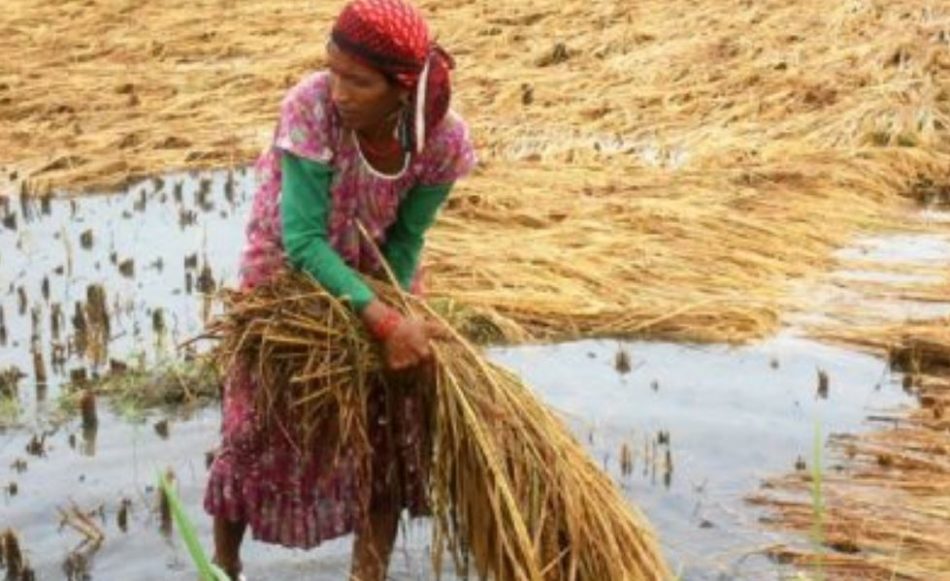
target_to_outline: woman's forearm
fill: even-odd
[[[333,248],[329,241],[327,229],[327,222],[330,211],[330,199],[329,190],[332,173],[328,167],[284,152],[282,159],[282,181],[281,214],[284,249],[289,263],[294,267],[308,273],[333,295],[350,301],[357,312],[362,312],[373,299],[374,295],[358,273],[351,269]]]

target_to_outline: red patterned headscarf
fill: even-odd
[[[403,0],[353,0],[343,9],[332,31],[331,38],[335,45],[349,55],[380,71],[395,83],[411,92],[412,98],[402,118],[400,139],[408,151],[421,152],[428,134],[444,117],[448,110],[451,96],[450,71],[454,66],[454,61],[444,50],[431,40],[427,24],[419,11]]]

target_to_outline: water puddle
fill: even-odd
[[[41,361],[53,398],[59,384],[81,370],[90,376],[109,368],[109,361],[143,357],[149,362],[174,355],[174,345],[198,333],[212,306],[206,297],[221,281],[235,281],[253,183],[251,171],[175,174],[133,185],[125,195],[106,195],[60,200],[0,200],[0,214],[6,215],[0,234],[0,367],[15,366],[34,378]],[[30,394],[24,394],[27,407],[37,402]]]
[[[57,508],[79,507],[106,535],[99,549],[85,556],[92,578],[195,579],[186,553],[177,538],[163,535],[153,486],[158,472],[171,468],[205,546],[210,546],[210,522],[199,508],[206,475],[206,454],[217,444],[218,407],[133,414],[100,404],[98,427],[83,429],[78,418],[57,424],[51,421],[60,389],[70,375],[106,373],[110,366],[140,357],[152,362],[171,357],[175,343],[200,331],[203,318],[212,308],[199,291],[234,282],[252,184],[251,176],[240,171],[173,175],[135,185],[126,195],[24,203],[13,200],[0,209],[0,303],[4,340],[0,342],[0,369],[15,365],[27,375],[18,383],[22,408],[18,427],[8,427],[0,436],[1,524],[18,530],[27,557],[41,579],[62,577],[67,556],[84,540],[73,528],[61,526]],[[789,539],[761,528],[758,509],[743,502],[764,477],[793,469],[799,461],[809,465],[816,421],[824,434],[862,430],[869,410],[890,409],[909,401],[881,360],[789,336],[743,348],[593,341],[560,345],[492,349],[491,358],[520,372],[544,400],[559,410],[596,459],[658,528],[668,555],[686,579],[778,579],[784,571],[755,552],[764,546]],[[248,542],[244,556],[250,579],[341,579],[349,567],[350,539],[340,539],[308,553]],[[427,525],[420,521],[404,529],[393,563],[392,579],[433,579],[426,555]],[[47,381],[41,388],[37,381],[40,366]]]
[[[852,245],[835,253],[838,258],[897,264],[932,263],[944,263],[950,260],[950,240],[945,236],[930,234],[896,234],[894,235],[866,237],[859,239]]]
[[[786,324],[795,327],[821,326],[848,321],[876,321],[897,323],[910,319],[932,319],[950,316],[950,298],[941,301],[939,293],[917,301],[916,289],[938,288],[946,282],[945,265],[950,262],[950,239],[946,236],[928,233],[906,233],[862,237],[834,254],[840,266],[818,285],[807,283],[796,292],[808,306],[787,316]],[[934,211],[923,211],[916,216],[920,221],[931,222],[936,220]]]
[[[662,535],[670,555],[689,579],[766,579],[779,577],[774,566],[752,552],[782,537],[763,530],[756,520],[761,516],[742,501],[767,475],[791,471],[800,460],[810,464],[816,422],[824,433],[860,431],[869,410],[890,408],[908,402],[881,360],[790,336],[782,336],[757,345],[739,348],[637,342],[624,345],[631,371],[622,375],[615,370],[617,344],[592,342],[550,347],[524,347],[495,351],[495,359],[518,371],[539,390],[544,400],[565,414],[580,437],[585,438],[597,459],[621,483],[629,498],[643,508]],[[633,467],[625,471],[622,460],[625,444],[633,453]],[[819,388],[819,373],[827,377],[827,391]]]
[[[927,274],[919,274],[853,269],[842,269],[831,273],[832,279],[848,282],[861,282],[891,284],[899,285],[920,284],[937,284],[942,280],[939,276]]]
[[[500,154],[506,159],[525,160],[548,158],[560,158],[565,155],[572,156],[574,152],[591,152],[601,156],[611,156],[626,155],[649,167],[673,170],[681,169],[690,161],[691,155],[685,146],[666,144],[655,136],[596,133],[581,131],[574,129],[568,130],[553,128],[539,130],[533,129],[513,138]]]

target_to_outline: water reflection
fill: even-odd
[[[145,354],[147,362],[174,355],[174,345],[200,331],[202,323],[213,313],[214,304],[208,295],[223,283],[233,282],[243,238],[244,223],[254,186],[251,172],[242,170],[174,174],[133,184],[126,193],[69,199],[21,196],[18,204],[0,200],[0,211],[5,227],[0,232],[3,266],[0,287],[8,291],[0,300],[0,360],[26,374],[26,381],[38,386],[35,395],[21,394],[28,418],[35,404],[45,399],[49,388],[55,398],[61,385],[83,373],[104,371],[108,362]]]

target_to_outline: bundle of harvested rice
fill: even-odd
[[[432,456],[429,487],[434,526],[433,565],[440,572],[442,555],[451,553],[460,572],[466,573],[471,565],[482,578],[521,580],[576,579],[601,580],[665,579],[671,576],[645,519],[624,500],[607,476],[596,467],[559,419],[541,403],[516,376],[489,362],[439,315],[419,299],[403,295],[383,284],[376,291],[408,314],[430,317],[448,326],[452,339],[434,346],[434,373],[426,384]],[[275,428],[284,429],[292,442],[304,448],[317,428],[325,435],[326,422],[335,422],[340,445],[369,454],[366,409],[369,386],[388,379],[374,342],[365,335],[360,322],[350,309],[304,275],[288,273],[250,292],[225,292],[225,313],[210,324],[208,334],[218,340],[217,359],[226,368],[239,359],[259,374],[257,410]]]

